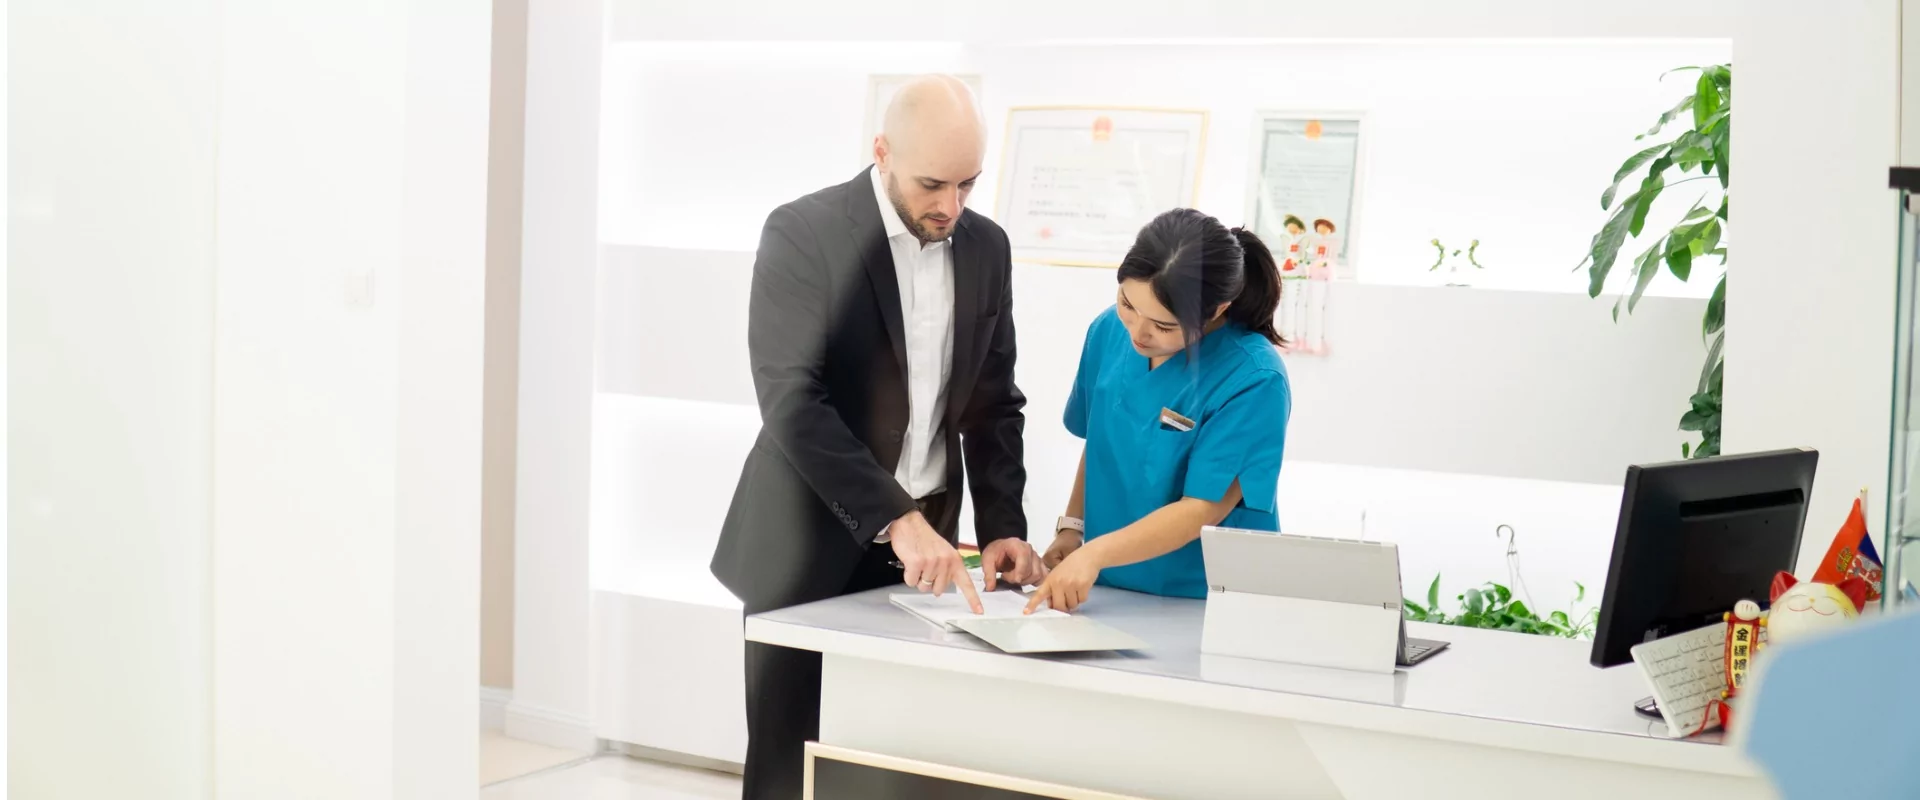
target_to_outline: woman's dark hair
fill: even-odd
[[[1227,229],[1219,220],[1193,209],[1176,209],[1158,215],[1143,228],[1117,271],[1118,281],[1138,280],[1150,283],[1158,301],[1174,313],[1187,337],[1189,353],[1197,348],[1213,310],[1226,303],[1225,319],[1261,335],[1277,346],[1285,342],[1275,329],[1274,316],[1280,300],[1281,282],[1276,262],[1269,250],[1255,234],[1242,228]]]

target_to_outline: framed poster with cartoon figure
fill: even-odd
[[[1246,215],[1256,233],[1269,245],[1285,268],[1291,257],[1293,270],[1305,278],[1316,272],[1336,280],[1352,280],[1356,274],[1355,233],[1359,225],[1364,157],[1364,115],[1357,112],[1325,112],[1264,111],[1256,115]]]
[[[1208,120],[1208,112],[1197,110],[1073,106],[1011,108],[1005,135],[994,219],[1009,235],[1014,260],[1072,266],[1114,267],[1121,261],[1140,229],[1156,215],[1170,209],[1196,205]]]

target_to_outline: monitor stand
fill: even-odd
[[[1636,712],[1643,716],[1649,717],[1655,719],[1664,719],[1661,712],[1658,707],[1656,698],[1652,696],[1648,696],[1635,702],[1634,707]]]

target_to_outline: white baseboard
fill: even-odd
[[[508,737],[553,747],[587,753],[597,753],[600,748],[600,742],[589,719],[511,700],[504,709],[504,732]]]
[[[664,763],[716,772],[738,775],[744,774],[744,765],[736,762],[712,759],[673,751],[657,749],[629,743],[617,742],[609,742],[610,749],[614,752],[638,759]]]
[[[499,732],[505,732],[506,710],[512,699],[512,690],[493,687],[481,686],[480,691],[481,730]]]

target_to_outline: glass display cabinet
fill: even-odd
[[[1899,225],[1893,377],[1887,517],[1884,528],[1885,580],[1882,598],[1883,610],[1890,611],[1901,605],[1920,604],[1920,595],[1915,595],[1916,569],[1920,569],[1920,498],[1915,494],[1920,485],[1920,420],[1920,381],[1916,381],[1916,336],[1920,334],[1920,167],[1898,167],[1891,169],[1890,186],[1899,192]]]

